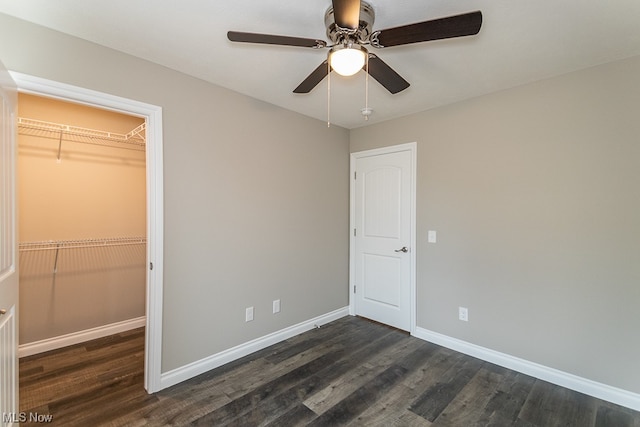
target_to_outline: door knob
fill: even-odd
[[[400,248],[402,249],[395,250],[395,252],[401,252],[406,253],[408,252],[408,248],[406,246],[404,247]]]
[[[4,309],[0,309],[0,315],[5,315],[7,312],[8,311]]]

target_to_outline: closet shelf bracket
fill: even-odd
[[[57,157],[57,161],[60,162],[61,160],[61,149],[64,132],[61,128],[60,132],[58,146]]]
[[[55,275],[57,272],[58,257],[59,253],[60,245],[59,241],[56,245],[56,249],[54,263],[53,274]]]

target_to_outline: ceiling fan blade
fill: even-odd
[[[408,82],[377,56],[375,54],[369,53],[368,68],[369,75],[375,79],[391,93],[395,94],[404,90],[410,86]]]
[[[326,42],[322,40],[285,36],[232,31],[228,31],[227,36],[230,41],[235,42],[240,42],[289,46],[317,48],[322,48],[326,47]]]
[[[333,10],[335,22],[338,27],[352,29],[357,29],[359,25],[360,11],[361,4],[360,0],[332,0]]]
[[[443,18],[387,29],[378,31],[373,34],[371,44],[375,47],[388,47],[428,41],[473,35],[478,33],[482,24],[482,13],[478,11]]]
[[[318,66],[293,92],[301,94],[308,93],[325,78],[328,74],[328,61],[324,59],[323,63]]]

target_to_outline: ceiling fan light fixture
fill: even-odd
[[[352,76],[362,69],[365,63],[367,52],[365,48],[356,44],[348,44],[350,45],[338,46],[334,46],[329,53],[329,62],[332,69],[342,76]]]

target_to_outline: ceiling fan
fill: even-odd
[[[375,14],[371,5],[361,0],[332,0],[332,5],[325,13],[326,34],[332,44],[328,44],[324,40],[275,35],[230,31],[226,34],[230,41],[252,43],[302,47],[318,49],[330,48],[327,59],[314,70],[293,92],[298,93],[308,93],[328,75],[331,69],[344,76],[352,75],[363,69],[391,93],[395,94],[408,88],[410,84],[374,53],[369,52],[365,47],[384,48],[415,43],[473,35],[478,33],[482,24],[482,13],[478,11],[380,30],[372,31]]]

